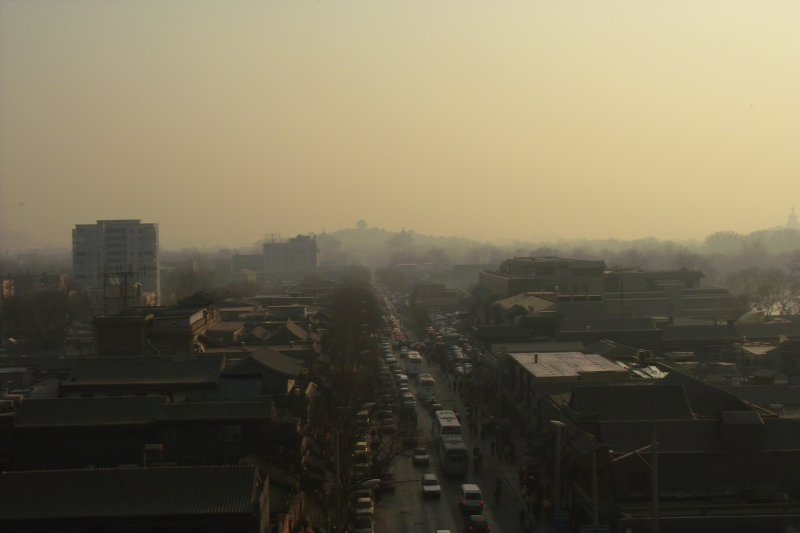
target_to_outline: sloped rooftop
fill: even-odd
[[[38,471],[3,472],[0,477],[0,525],[5,521],[143,517],[153,518],[192,515],[250,514],[257,510],[257,489],[258,475],[254,466],[235,465],[230,466],[172,467],[115,469],[48,470]]]
[[[573,389],[570,404],[571,408],[582,416],[598,416],[601,421],[642,421],[695,419],[682,385],[669,385],[655,386],[649,385],[631,385],[584,387]]]
[[[216,382],[222,369],[223,357],[210,355],[182,358],[158,357],[105,357],[77,358],[67,379],[61,385],[65,387],[73,386],[102,385],[163,384],[200,384]]]

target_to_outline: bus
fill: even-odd
[[[467,447],[460,435],[448,434],[443,434],[437,438],[437,450],[440,462],[443,472],[447,475],[457,477],[463,477],[468,473],[469,465],[469,456]]]
[[[417,397],[423,400],[428,400],[434,398],[436,393],[435,389],[436,383],[432,375],[428,374],[419,374],[417,381]]]
[[[440,410],[435,412],[433,423],[433,435],[437,438],[443,435],[455,435],[461,437],[461,426],[455,413],[450,410]]]
[[[407,361],[406,366],[406,370],[408,375],[416,375],[421,373],[423,364],[423,360],[421,355],[417,351],[409,352]]]

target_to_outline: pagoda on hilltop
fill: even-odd
[[[798,218],[795,213],[795,209],[793,208],[788,216],[787,221],[785,226],[787,229],[791,229],[800,231],[800,222],[798,222]]]

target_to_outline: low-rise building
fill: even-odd
[[[262,479],[254,465],[214,466],[27,471],[23,472],[3,472],[0,477],[0,530],[11,533],[71,533],[75,531],[119,531],[121,525],[139,532],[184,531],[262,533],[269,530],[269,500],[266,480]]]

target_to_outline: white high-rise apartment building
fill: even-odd
[[[87,288],[103,289],[104,275],[129,272],[133,275],[129,283],[136,281],[141,284],[143,300],[158,302],[160,293],[158,224],[143,223],[139,220],[100,220],[95,224],[78,224],[73,231],[73,281]]]
[[[263,244],[264,262],[264,270],[268,273],[282,273],[317,270],[319,263],[319,251],[314,237],[300,235],[282,242],[267,242]]]

